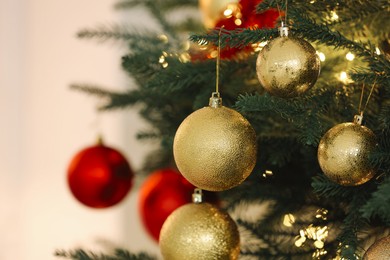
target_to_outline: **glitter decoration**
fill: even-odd
[[[179,170],[186,179],[195,186],[201,189],[212,191],[221,191],[230,189],[242,183],[251,173],[256,164],[257,154],[257,144],[255,131],[249,122],[238,112],[222,105],[222,99],[219,92],[219,77],[221,34],[223,27],[221,27],[219,32],[217,57],[216,64],[216,88],[209,100],[209,106],[197,110],[184,119],[177,130],[174,138],[173,147],[173,153],[175,162]]]
[[[173,149],[175,162],[179,170],[186,179],[195,186],[210,191],[220,191],[227,190],[236,186],[243,182],[251,173],[256,163],[257,156],[256,139],[256,133],[250,124],[241,114],[234,110],[221,105],[218,97],[217,100],[211,99],[210,106],[202,108],[192,113],[182,122],[177,131],[174,140]]]
[[[160,250],[164,259],[175,260],[188,260],[211,259],[220,260],[218,259],[234,260],[238,259],[240,249],[239,232],[235,223],[228,214],[220,210],[216,207],[207,203],[191,203],[183,206],[174,211],[167,219],[163,225],[160,236]]]
[[[386,259],[390,259],[390,236],[388,236],[377,240],[373,245],[372,244],[364,255],[363,260],[373,260]]]
[[[301,95],[313,86],[317,80],[320,70],[320,60],[314,48],[306,41],[302,39],[288,36],[288,28],[283,26],[279,28],[281,36],[270,41],[261,51],[258,56],[256,63],[256,70],[259,81],[266,91],[273,95],[284,98],[289,98]]]
[[[370,180],[375,174],[373,167],[369,164],[369,156],[376,146],[376,138],[374,134],[370,129],[355,122],[344,123],[339,124],[330,129],[322,138],[319,144],[318,151],[318,159],[320,167],[326,176],[332,181],[345,186],[353,186],[360,185]]]

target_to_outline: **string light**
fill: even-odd
[[[354,81],[348,76],[347,72],[343,71],[341,71],[339,75],[338,73],[338,79],[345,84],[351,83]]]
[[[381,52],[379,48],[377,46],[375,49],[376,54],[379,55],[381,54]]]
[[[335,11],[331,11],[330,15],[330,19],[331,21],[335,21],[339,19],[339,17]]]
[[[228,7],[223,13],[223,15],[227,18],[231,17],[233,13],[233,9],[232,9]]]
[[[270,170],[265,170],[265,172],[261,175],[265,178],[269,176],[272,176],[273,174],[274,173]]]
[[[355,55],[353,53],[349,52],[346,54],[346,59],[350,61],[353,61],[355,57]]]
[[[158,36],[158,40],[159,38],[162,42],[167,43],[168,43],[169,40],[167,36],[163,34],[162,34]]]
[[[320,60],[320,61],[324,62],[326,58],[325,54],[321,52],[317,51],[316,52],[317,54]]]
[[[290,213],[286,214],[285,213],[283,220],[283,225],[287,226],[288,227],[293,227],[291,226],[295,223],[295,219],[294,215],[293,215]]]
[[[324,248],[326,238],[328,237],[329,231],[327,226],[314,226],[314,224],[311,224],[305,228],[299,230],[299,235],[294,243],[296,247],[300,247],[308,240],[312,240],[313,244],[316,249],[312,254],[312,258],[319,258],[328,253]],[[327,219],[328,210],[321,208],[316,211],[315,218],[325,220]],[[288,214],[284,216],[286,220],[286,217]]]

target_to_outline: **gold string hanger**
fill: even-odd
[[[216,85],[215,92],[213,92],[210,98],[209,102],[209,106],[214,108],[221,107],[222,105],[222,98],[220,97],[219,88],[219,77],[220,63],[221,35],[222,30],[224,27],[224,25],[223,24],[220,28],[218,36],[217,56],[216,67]]]
[[[373,92],[374,89],[376,85],[376,79],[377,81],[376,77],[375,80],[371,88],[365,104],[363,109],[361,109],[363,101],[364,92],[365,86],[364,81],[363,83],[358,109],[358,111],[359,115],[356,115],[354,119],[354,122],[360,124],[361,124],[363,119],[363,115],[366,109]]]

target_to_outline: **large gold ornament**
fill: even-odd
[[[260,82],[266,91],[273,95],[285,98],[289,98],[298,96],[310,89],[315,83],[319,75],[320,69],[320,61],[315,49],[305,40],[288,36],[288,28],[283,26],[279,28],[280,32],[280,37],[274,39],[264,46],[257,58],[256,67],[257,75]]]
[[[210,98],[210,106],[202,108],[192,113],[182,122],[177,131],[174,140],[173,149],[175,162],[179,170],[186,179],[195,186],[210,191],[222,191],[235,187],[244,181],[251,173],[256,163],[256,133],[250,124],[241,114],[234,110],[221,105],[219,96]]]
[[[390,235],[386,237],[382,238],[377,241],[372,245],[369,248],[365,254],[363,258],[363,260],[373,260],[386,259],[390,259]]]
[[[228,214],[220,210],[211,204],[205,203],[191,203],[180,207],[171,214],[164,223],[161,230],[159,244],[162,255],[165,260],[198,260],[202,259],[225,260],[237,260],[240,252],[240,245],[238,229],[235,223]]]
[[[320,141],[318,149],[318,160],[321,168],[325,175],[331,180],[339,184],[346,186],[353,186],[362,184],[370,180],[375,174],[374,170],[369,162],[369,155],[374,149],[376,145],[376,138],[373,132],[368,128],[356,122],[352,122],[339,124],[330,129],[322,138]]]

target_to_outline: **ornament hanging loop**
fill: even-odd
[[[222,105],[222,98],[220,97],[219,88],[219,79],[220,59],[220,54],[221,38],[221,34],[222,30],[224,27],[224,25],[223,24],[220,28],[218,36],[217,56],[216,67],[216,88],[215,92],[213,92],[209,100],[209,106],[215,108],[221,107]]]
[[[196,188],[195,187],[194,192],[192,195],[192,202],[195,203],[202,203],[203,197],[202,199],[203,194],[202,193],[202,189]]]
[[[355,115],[354,117],[354,121],[352,121],[356,124],[362,125],[363,119],[363,111],[361,111],[359,115]]]
[[[281,26],[278,28],[280,36],[282,37],[286,37],[288,36],[289,28],[286,26],[285,25],[283,21],[281,22]]]
[[[216,67],[216,93],[219,93],[219,78],[220,62],[220,58],[221,40],[221,36],[222,30],[224,27],[224,25],[223,24],[220,28],[218,36],[217,56]]]
[[[278,29],[279,33],[281,37],[285,37],[289,35],[288,34],[289,29],[287,25],[287,18],[288,4],[288,0],[286,0],[285,3],[285,15],[284,20],[283,22],[282,15],[278,2],[275,4],[277,4],[277,8],[279,13],[279,16],[281,21],[281,25]]]
[[[369,95],[367,98],[366,102],[363,109],[361,109],[362,105],[363,98],[365,85],[364,86],[364,82],[363,84],[360,99],[359,105],[358,109],[359,115],[355,115],[354,118],[354,123],[361,125],[363,120],[363,115],[365,110],[372,95],[374,89],[376,85],[376,78],[375,80],[372,87],[371,88]]]

